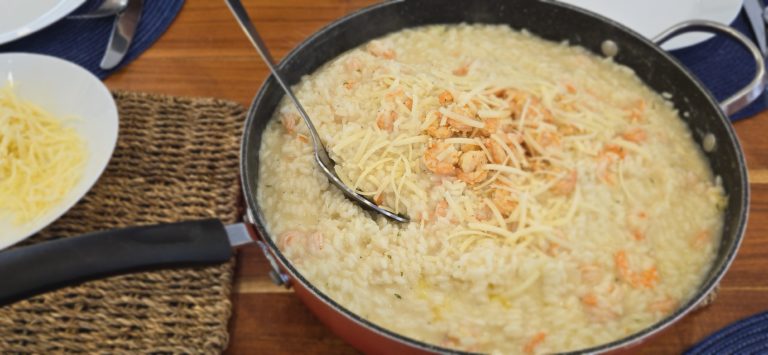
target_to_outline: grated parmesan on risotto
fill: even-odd
[[[315,167],[306,129],[290,102],[283,100],[263,136],[258,199],[278,246],[309,281],[346,308],[388,329],[419,340],[454,349],[493,353],[547,353],[582,349],[622,338],[655,323],[693,295],[712,261],[722,226],[724,192],[671,104],[643,84],[630,69],[576,47],[554,43],[499,25],[441,25],[402,30],[348,51],[305,78],[295,88],[337,166],[337,173],[346,183],[384,207],[411,217],[411,223],[400,224],[369,215],[343,196]]]

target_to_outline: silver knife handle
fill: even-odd
[[[129,48],[135,33],[136,28],[140,19],[144,0],[130,0],[126,9],[116,16],[104,56],[99,66],[105,70],[113,69],[120,63],[126,54]]]

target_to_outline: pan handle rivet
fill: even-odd
[[[602,42],[601,47],[602,53],[607,57],[613,57],[618,54],[619,50],[618,46],[614,41],[610,40],[606,40]]]
[[[704,151],[708,153],[713,152],[716,148],[716,142],[717,144],[716,138],[712,133],[709,133],[705,134],[702,140],[702,147]]]

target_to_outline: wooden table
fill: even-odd
[[[193,96],[219,97],[248,105],[267,74],[267,70],[238,27],[222,0],[189,0],[167,33],[150,49],[123,70],[106,80],[109,88]],[[747,157],[752,190],[751,210],[747,234],[738,257],[722,283],[719,296],[713,305],[689,315],[661,337],[647,344],[640,352],[651,354],[678,353],[709,334],[733,321],[768,309],[768,169],[768,111],[735,124]],[[246,248],[241,251],[235,280],[234,311],[231,322],[231,339],[228,352],[234,354],[259,353],[271,354],[284,353],[356,353],[353,349],[324,327],[298,300],[291,291],[273,285],[268,278],[266,261],[258,248]],[[331,21],[373,2],[369,0],[252,0],[245,4],[274,55],[279,58],[306,37]]]

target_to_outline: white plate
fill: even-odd
[[[21,38],[44,28],[59,20],[73,11],[83,4],[86,0],[0,0],[0,45],[5,43]]]
[[[687,20],[696,19],[710,20],[729,25],[736,19],[742,6],[742,0],[560,0],[586,9],[597,13],[623,24],[650,39],[654,37],[666,29],[676,24]],[[676,49],[690,46],[711,38],[713,34],[705,33],[689,33],[677,37],[665,43],[662,47],[668,50]]]
[[[118,129],[118,113],[113,97],[101,81],[90,73],[76,64],[53,57],[34,54],[16,53],[0,54],[0,87],[5,87],[9,81],[13,82],[15,92],[20,98],[34,103],[57,117],[71,116],[79,118],[72,125],[84,139],[88,147],[88,158],[82,178],[64,199],[43,216],[21,226],[17,226],[10,222],[10,217],[0,218],[0,249],[4,249],[34,234],[60,217],[85,195],[99,178],[109,161],[117,141]]]

